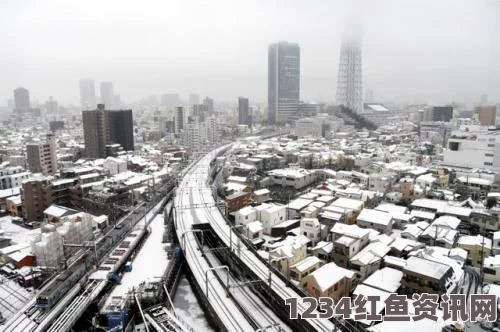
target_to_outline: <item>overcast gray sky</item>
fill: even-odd
[[[0,100],[12,99],[12,90],[18,86],[29,88],[33,100],[45,101],[51,95],[63,102],[78,102],[78,79],[86,77],[113,82],[116,90],[127,102],[151,94],[176,92],[185,96],[189,91],[211,96],[218,100],[235,100],[239,95],[251,97],[251,101],[267,101],[267,45],[275,41],[286,40],[299,43],[301,48],[301,98],[305,100],[333,100],[342,30],[347,16],[350,1],[320,0],[197,0],[88,0],[82,1],[60,0],[0,0]],[[376,97],[383,100],[414,101],[478,100],[481,94],[488,93],[490,100],[500,101],[500,2],[491,0],[372,0],[366,2],[358,15],[363,22],[363,63],[364,85],[373,89]]]

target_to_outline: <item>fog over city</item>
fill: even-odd
[[[28,88],[34,100],[44,101],[51,95],[62,103],[78,104],[78,80],[87,76],[102,81],[112,81],[125,101],[133,101],[151,94],[178,93],[184,97],[191,92],[212,96],[217,100],[234,100],[235,96],[244,94],[256,102],[267,102],[267,45],[280,40],[298,43],[301,49],[301,99],[315,101],[334,101],[341,36],[350,10],[349,1],[315,0],[248,1],[216,0],[75,1],[59,0],[35,1],[5,1],[0,2],[0,101],[11,99],[13,89],[19,86]],[[429,102],[478,101],[481,94],[488,94],[491,102],[500,102],[500,40],[498,36],[500,16],[500,2],[484,0],[379,0],[362,2],[355,17],[363,23],[363,85],[374,90],[375,98],[381,101]]]

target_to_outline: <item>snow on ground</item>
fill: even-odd
[[[200,306],[194,293],[190,286],[189,282],[184,275],[179,282],[173,301],[177,315],[181,317],[191,325],[195,331],[202,331],[213,332],[215,331],[209,324],[201,307]]]
[[[128,292],[129,289],[139,286],[142,282],[152,279],[157,279],[162,277],[168,265],[167,253],[164,249],[165,245],[166,244],[162,243],[164,230],[164,221],[163,214],[158,214],[150,224],[151,232],[137,255],[132,262],[132,272],[125,272],[122,277],[122,281],[121,285],[117,285],[114,289],[110,297],[123,295]],[[143,224],[142,220],[139,224]]]
[[[0,230],[5,232],[4,236],[13,240],[14,244],[24,243],[28,243],[35,238],[35,236],[41,232],[40,228],[32,229],[25,228],[16,224],[12,223],[12,218],[9,214],[8,216],[4,216],[0,218]]]
[[[28,302],[33,298],[35,294],[33,292],[29,292],[15,281],[7,279],[0,275],[0,312],[5,319],[9,319],[11,317],[21,309]]]

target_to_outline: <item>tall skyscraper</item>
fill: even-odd
[[[175,133],[180,133],[181,130],[184,129],[185,117],[184,107],[177,107],[175,112],[174,121],[174,127]]]
[[[108,144],[120,144],[125,151],[134,151],[133,122],[132,110],[130,109],[128,110],[106,110],[107,119],[109,134],[109,140]]]
[[[345,106],[356,112],[363,112],[363,93],[362,70],[361,34],[361,27],[358,25],[351,25],[345,32],[342,39],[339,62],[336,96],[337,103]]]
[[[249,102],[248,98],[240,97],[238,99],[238,124],[242,125],[246,125],[250,126],[249,111]]]
[[[51,97],[47,100],[45,104],[46,112],[49,114],[56,114],[58,110],[58,102]]]
[[[188,98],[189,105],[192,105],[199,104],[199,95],[195,93],[191,93],[190,95],[189,93],[189,100]]]
[[[112,109],[114,106],[114,91],[112,82],[101,82],[100,85],[100,95],[101,103],[104,104],[107,109]]]
[[[48,134],[45,142],[27,144],[26,148],[27,152],[27,160],[28,166],[30,171],[34,173],[42,173],[45,175],[53,175],[57,170],[57,156],[56,152],[57,146],[54,134]]]
[[[27,89],[23,87],[18,88],[14,90],[14,95],[15,109],[21,112],[25,112],[29,110],[30,108],[30,100],[29,93],[28,89]]]
[[[132,110],[105,110],[105,104],[99,104],[96,110],[92,110],[82,111],[85,147],[85,153],[87,158],[107,158],[106,145],[111,144],[120,144],[125,151],[134,150],[133,131],[133,121]]]
[[[79,81],[80,89],[80,97],[81,105],[82,109],[94,109],[96,106],[96,100],[95,85],[94,80],[90,79],[83,79]]]
[[[287,122],[298,117],[298,111],[300,95],[300,48],[298,44],[285,42],[279,42],[268,46],[268,120],[271,124]]]

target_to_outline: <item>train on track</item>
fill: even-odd
[[[66,293],[76,285],[85,274],[90,270],[85,258],[84,259],[63,272],[46,288],[39,294],[36,300],[36,307],[43,311],[49,311],[60,299],[64,297]]]

